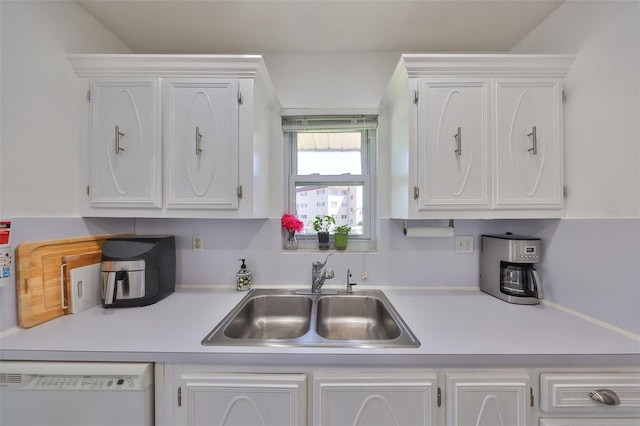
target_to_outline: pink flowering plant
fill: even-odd
[[[285,213],[282,215],[281,222],[282,225],[289,233],[300,232],[303,230],[304,226],[303,222],[296,217],[296,216],[292,214]]]

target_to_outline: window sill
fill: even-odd
[[[366,240],[354,240],[349,242],[345,250],[336,250],[333,241],[331,241],[331,245],[329,249],[323,250],[319,249],[317,241],[313,240],[306,240],[298,241],[298,248],[294,250],[285,250],[284,247],[286,242],[283,238],[282,243],[282,252],[287,253],[303,252],[306,253],[366,253],[377,252],[378,250],[376,241]]]

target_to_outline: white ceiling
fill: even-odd
[[[136,53],[180,53],[209,54],[224,53],[235,54],[281,52],[469,52],[507,52],[563,2],[561,1],[533,0],[467,0],[421,1],[385,0],[153,0],[76,0],[81,6],[117,36]]]

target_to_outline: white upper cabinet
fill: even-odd
[[[239,185],[238,160],[238,80],[181,80],[172,79],[167,81],[166,124],[166,172],[167,176],[166,203],[168,208],[208,208],[237,209],[238,205],[237,189]]]
[[[92,103],[91,138],[91,171],[89,196],[91,205],[97,207],[119,207],[162,208],[161,146],[158,142],[161,136],[160,85],[158,79],[112,79],[93,81],[91,92],[93,96]]]
[[[87,137],[81,145],[80,207],[83,216],[133,217],[248,218],[265,218],[269,215],[268,152],[271,142],[279,133],[280,107],[261,56],[199,55],[70,55],[69,59],[78,75],[89,80]]]
[[[563,207],[562,147],[561,122],[562,113],[561,108],[561,84],[560,80],[500,79],[495,82],[496,98],[496,166],[495,205],[499,208],[547,208],[558,209]]]
[[[489,189],[487,183],[488,166],[487,161],[487,80],[465,81],[418,79],[418,153],[419,189],[423,192],[417,196],[419,210],[470,208],[487,208],[489,204]]]
[[[539,55],[417,54],[402,56],[381,105],[381,136],[390,144],[391,164],[391,217],[399,219],[561,217],[563,204],[562,80],[575,57],[564,55]]]

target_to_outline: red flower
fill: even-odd
[[[281,222],[282,226],[287,229],[287,231],[291,233],[294,232],[299,232],[303,230],[304,226],[303,222],[301,220],[297,219],[295,215],[286,213],[282,215]]]

